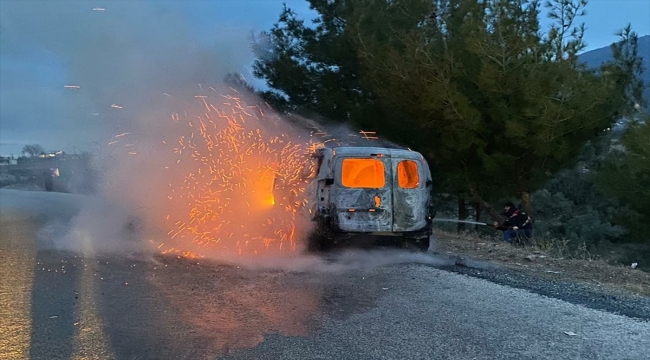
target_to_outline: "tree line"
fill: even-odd
[[[466,205],[486,211],[496,218],[499,211],[491,205],[506,198],[519,198],[523,208],[535,217],[549,210],[536,205],[535,195],[544,203],[544,191],[576,168],[586,152],[601,148],[597,162],[593,155],[589,162],[587,187],[592,198],[606,197],[610,203],[597,211],[603,223],[625,230],[615,234],[632,233],[634,238],[647,241],[650,219],[650,170],[648,117],[642,97],[644,85],[637,76],[643,71],[636,33],[628,25],[619,32],[619,41],[612,45],[613,58],[598,68],[589,68],[579,60],[579,55],[586,47],[584,36],[586,29],[580,18],[588,8],[587,0],[551,0],[544,3],[528,0],[308,0],[318,17],[310,23],[285,7],[274,27],[253,37],[253,49],[256,56],[254,75],[266,81],[270,89],[261,93],[265,100],[277,108],[308,115],[317,114],[382,134],[394,141],[422,152],[431,164],[439,193],[452,194],[458,201],[460,218]],[[619,151],[611,151],[612,129],[622,119],[627,124],[623,136],[616,138]],[[550,27],[543,29],[539,23],[543,12],[552,20]],[[547,198],[558,194],[548,190]]]

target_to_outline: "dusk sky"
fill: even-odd
[[[104,142],[105,133],[97,129],[117,129],[127,124],[130,116],[143,116],[149,97],[142,94],[165,92],[181,82],[210,83],[218,81],[229,71],[240,71],[252,84],[263,85],[253,79],[248,67],[253,59],[249,41],[251,32],[268,29],[276,22],[284,2],[303,18],[310,19],[315,16],[306,0],[228,0],[210,1],[122,0],[116,1],[0,0],[0,155],[19,154],[24,144],[39,143],[49,150],[62,149],[69,152],[89,148],[93,143]],[[603,47],[616,40],[615,32],[629,23],[640,36],[650,34],[650,0],[591,0],[585,17],[587,50]],[[137,110],[117,114],[111,104],[129,104]],[[80,85],[81,89],[65,89],[68,84]],[[106,11],[92,11],[101,7]]]

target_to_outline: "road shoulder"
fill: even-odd
[[[434,252],[438,255],[454,259],[454,265],[442,266],[443,269],[473,277],[481,278],[496,283],[533,292],[541,295],[559,299],[575,304],[643,320],[650,321],[650,274],[640,270],[609,265],[602,261],[592,260],[563,259],[550,256],[541,251],[534,251],[529,248],[514,248],[508,244],[498,243],[479,238],[439,232],[435,234]]]

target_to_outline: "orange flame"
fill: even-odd
[[[256,254],[268,251],[290,252],[296,250],[297,234],[297,221],[300,216],[300,209],[307,204],[306,189],[308,179],[303,178],[306,163],[313,167],[309,153],[316,145],[310,141],[304,141],[285,124],[265,114],[260,107],[247,105],[242,98],[224,95],[220,104],[212,101],[205,95],[194,96],[202,107],[201,114],[181,116],[188,112],[178,111],[171,115],[172,121],[182,127],[184,134],[178,137],[176,143],[166,145],[171,152],[169,169],[183,171],[184,175],[170,182],[167,196],[169,209],[173,210],[166,218],[166,223],[170,225],[168,245],[160,244],[162,252],[194,257],[198,255],[196,250],[188,251],[188,247],[232,252],[243,255]]]

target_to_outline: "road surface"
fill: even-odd
[[[74,195],[0,190],[0,359],[432,359],[648,359],[650,355],[650,323],[580,306],[436,268],[442,260],[396,252],[370,252],[354,251],[292,270],[287,266],[274,270],[259,270],[215,263],[158,256],[135,256],[131,254],[98,254],[93,257],[52,247],[54,234],[41,231],[50,221],[64,221],[74,214],[83,198]]]

